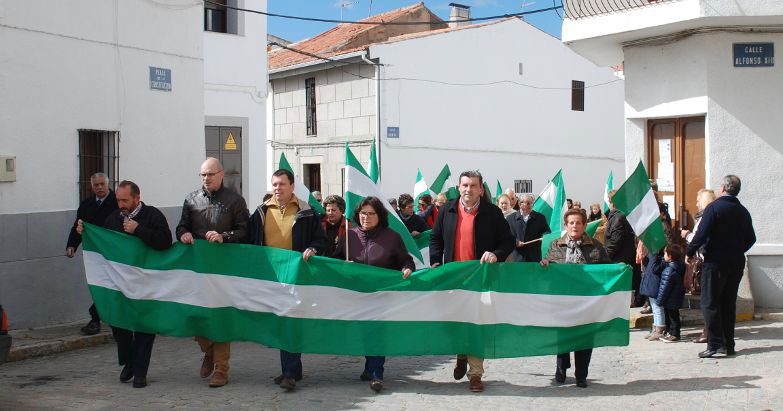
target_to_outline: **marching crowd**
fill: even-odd
[[[686,291],[701,292],[701,304],[705,319],[704,335],[695,341],[708,344],[698,356],[734,355],[734,327],[736,294],[745,264],[744,254],[756,241],[749,212],[739,203],[740,179],[732,175],[724,177],[718,197],[712,190],[700,190],[698,200],[699,213],[693,230],[679,233],[688,246],[684,251],[673,232],[666,204],[659,203],[667,244],[659,253],[649,254],[622,213],[611,202],[616,190],[609,193],[609,212],[604,215],[599,204],[591,204],[589,215],[579,201],[569,201],[563,216],[564,233],[542,250],[542,237],[551,231],[546,217],[533,210],[534,198],[528,194],[518,197],[510,188],[492,203],[485,192],[482,175],[476,171],[465,171],[459,176],[458,197],[449,201],[445,194],[419,196],[417,204],[409,193],[387,200],[414,238],[430,230],[429,254],[432,268],[448,262],[478,260],[482,263],[511,262],[536,262],[544,266],[551,264],[587,264],[626,263],[633,268],[633,296],[630,307],[643,305],[653,313],[654,326],[647,338],[652,341],[676,342],[681,339],[679,311]],[[401,271],[402,278],[408,278],[416,267],[399,234],[389,227],[390,214],[381,198],[365,197],[354,210],[348,210],[341,196],[312,193],[325,209],[323,216],[294,194],[294,174],[282,168],[271,176],[272,190],[250,214],[243,196],[223,186],[224,170],[217,159],[209,158],[200,165],[201,187],[186,196],[175,236],[184,245],[200,239],[215,243],[244,243],[299,251],[304,261],[318,255]],[[82,202],[68,240],[66,254],[72,258],[80,243],[85,222],[138,237],[149,247],[160,250],[170,247],[173,239],[166,218],[158,209],[141,201],[140,187],[130,181],[121,181],[113,192],[105,175],[98,172],[90,178],[94,195]],[[117,346],[121,382],[133,381],[133,387],[144,388],[155,335],[112,327]],[[209,387],[219,387],[228,383],[230,343],[195,337],[203,354],[200,376],[209,379]],[[471,392],[483,392],[483,358],[459,354],[452,374],[457,381],[467,375]],[[301,354],[280,350],[281,373],[273,381],[282,388],[291,391],[303,376]],[[361,378],[376,392],[382,390],[385,356],[367,356]],[[592,348],[574,352],[576,386],[586,387]],[[556,362],[555,381],[565,383],[567,369],[571,367],[571,353],[559,353]],[[86,335],[100,332],[100,316],[94,305],[90,307],[91,321],[81,330]],[[585,232],[587,223],[600,220],[599,227],[592,237]],[[355,226],[345,220],[345,215],[351,215]]]

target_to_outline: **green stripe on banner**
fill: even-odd
[[[664,231],[663,226],[660,220],[656,220],[656,221],[649,225],[647,228],[639,237],[645,245],[652,244],[663,244],[664,247],[667,242]],[[652,252],[657,252],[660,250],[656,250]]]
[[[147,247],[136,237],[86,224],[82,244],[85,252],[98,252],[107,260],[148,270],[187,270],[202,274],[215,274],[279,282],[287,284],[332,286],[362,292],[391,291],[427,291],[450,290],[492,291],[517,293],[597,296],[631,289],[630,268],[623,264],[597,265],[552,265],[545,268],[536,263],[510,263],[480,264],[476,261],[453,263],[415,272],[409,280],[403,280],[398,271],[390,270],[323,257],[314,257],[308,262],[303,262],[301,253],[288,250],[240,244],[216,244],[197,239],[194,245],[176,244],[166,251],[156,251]]]
[[[513,326],[506,324],[481,325],[456,322],[364,321],[327,320],[280,317],[273,314],[245,311],[234,308],[208,308],[169,302],[127,299],[121,292],[90,285],[90,291],[103,321],[121,328],[178,337],[202,336],[215,341],[251,341],[292,352],[344,355],[445,355],[465,353],[485,358],[500,358],[547,355],[603,346],[627,346],[629,342],[629,326],[627,318],[570,327]]]

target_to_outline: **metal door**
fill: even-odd
[[[224,170],[224,178],[223,185],[228,188],[242,195],[242,160],[241,127],[234,127],[205,126],[206,148],[206,157],[216,157],[221,163]]]

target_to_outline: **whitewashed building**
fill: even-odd
[[[467,169],[480,169],[494,190],[498,178],[503,187],[516,187],[518,192],[539,192],[559,168],[563,168],[568,196],[586,202],[599,201],[609,170],[620,176],[624,170],[622,112],[623,81],[611,69],[598,67],[561,44],[559,40],[516,18],[471,25],[459,25],[442,21],[420,4],[382,14],[383,21],[402,19],[430,20],[430,25],[377,27],[372,29],[343,25],[318,36],[287,46],[310,55],[284,49],[269,53],[270,84],[268,169],[276,167],[280,152],[284,152],[306,185],[329,194],[341,194],[345,142],[350,142],[361,162],[367,160],[372,141],[378,146],[381,178],[385,192],[390,196],[412,191],[418,167],[430,182],[447,162],[455,175]],[[411,27],[407,33],[394,32],[402,27]]]
[[[265,177],[264,161],[266,78],[265,19],[261,16],[204,10],[204,4],[187,0],[160,2],[137,0],[110,2],[98,0],[22,1],[0,0],[0,125],[0,279],[0,302],[9,313],[12,329],[83,320],[91,301],[85,282],[80,251],[74,259],[65,258],[65,245],[78,203],[90,193],[88,176],[99,171],[107,173],[113,184],[126,178],[140,184],[143,201],[162,209],[171,226],[176,226],[184,196],[199,186],[198,167],[207,154],[214,155],[207,144],[211,126],[240,128],[235,145],[242,154],[241,189],[246,198],[263,188]],[[266,10],[266,0],[245,0],[245,7]],[[234,34],[211,32],[204,29],[235,30]]]
[[[749,253],[750,282],[756,306],[783,308],[783,235],[776,222],[780,202],[783,197],[783,139],[780,133],[783,123],[780,113],[783,108],[783,67],[774,58],[775,47],[783,47],[783,2],[740,0],[616,0],[611,7],[599,0],[566,1],[562,34],[564,44],[600,66],[624,64],[625,86],[625,171],[630,173],[641,158],[652,178],[657,179],[663,198],[669,205],[677,226],[692,227],[696,195],[700,188],[719,189],[721,178],[727,174],[737,174],[743,182],[739,200],[751,211],[758,240]]]

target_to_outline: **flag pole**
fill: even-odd
[[[345,261],[350,261],[349,258],[349,243],[348,239],[349,233],[349,226],[347,214],[344,216],[345,222]],[[346,187],[347,171],[347,166],[346,166],[343,173],[343,187]]]

